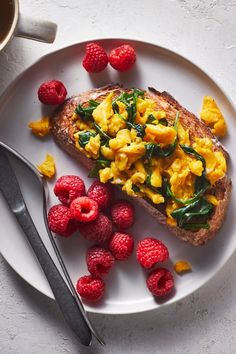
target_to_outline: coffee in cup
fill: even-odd
[[[43,42],[50,43],[54,41],[56,33],[57,28],[56,24],[51,22],[37,19],[27,16],[23,15],[19,10],[19,0],[0,0],[0,51],[4,48],[14,35],[15,36],[22,37],[32,39]]]
[[[13,0],[9,0],[5,1],[0,0],[0,44],[5,39],[10,30],[11,29],[14,17],[14,2]]]

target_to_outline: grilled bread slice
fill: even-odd
[[[55,111],[51,118],[51,131],[56,141],[61,147],[65,151],[80,163],[84,165],[88,170],[92,169],[96,161],[87,157],[84,153],[77,148],[75,144],[73,121],[73,116],[75,109],[79,103],[85,103],[92,99],[100,102],[112,91],[116,97],[123,92],[131,91],[124,89],[118,85],[108,85],[103,87],[86,92],[68,99],[66,102]],[[213,188],[213,192],[218,201],[218,205],[214,207],[214,209],[208,221],[209,227],[208,229],[201,228],[195,231],[181,228],[177,226],[173,226],[167,223],[167,216],[161,204],[156,205],[146,198],[135,197],[135,201],[139,204],[159,222],[167,227],[169,231],[180,239],[186,241],[191,244],[196,246],[205,244],[208,240],[213,238],[222,225],[225,217],[230,199],[231,189],[231,181],[227,175],[217,181]],[[226,159],[228,154],[209,128],[193,114],[179,104],[171,95],[166,92],[160,92],[152,88],[145,92],[145,97],[155,100],[160,108],[166,111],[168,123],[173,124],[177,111],[180,111],[179,120],[183,128],[189,130],[190,143],[196,138],[201,138],[208,137],[214,142],[214,151],[221,151]]]

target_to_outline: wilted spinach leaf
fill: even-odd
[[[99,104],[100,103],[93,100],[89,100],[88,104],[90,104],[86,107],[83,107],[83,104],[78,104],[78,105],[75,110],[75,113],[79,115],[81,119],[88,120],[90,120],[92,118],[92,114],[94,110]]]
[[[121,93],[113,102],[112,104],[113,110],[116,113],[120,112],[117,104],[117,101],[123,102],[126,106],[126,109],[128,113],[128,121],[131,123],[135,123],[137,106],[137,98],[139,97],[143,97],[145,92],[138,89],[133,89],[131,93],[125,92]]]
[[[102,130],[98,124],[94,123],[94,126],[96,130],[101,137],[102,139],[107,141],[111,139],[110,136],[109,136]]]
[[[106,167],[109,167],[111,163],[111,161],[106,159],[102,157],[100,157],[100,158],[96,160],[94,168],[90,171],[88,176],[92,178],[98,178],[99,176],[99,170]]]
[[[178,136],[176,135],[175,141],[167,147],[163,148],[159,145],[161,144],[149,143],[148,142],[145,146],[146,150],[146,157],[148,161],[150,161],[152,157],[159,157],[164,158],[170,156],[175,150],[177,146],[178,142]],[[176,130],[177,133],[178,129],[179,111],[177,111],[174,125],[174,129]]]
[[[156,118],[151,114],[150,114],[147,119],[146,124],[152,124],[155,120],[156,122]]]
[[[135,193],[141,192],[140,191],[140,190],[136,185],[132,184],[132,188]]]
[[[160,119],[159,120],[159,124],[166,126],[168,126],[168,122],[166,118],[162,118]]]
[[[140,124],[133,124],[127,121],[126,124],[131,128],[135,129],[137,133],[137,136],[143,138],[145,134],[145,131],[146,125]]]
[[[95,137],[96,135],[95,133],[88,131],[84,132],[83,132],[78,135],[78,140],[79,144],[81,147],[85,147],[86,143],[87,145],[91,137]]]
[[[180,146],[184,152],[193,156],[202,162],[204,170],[205,170],[206,166],[206,163],[204,158],[195,150],[190,146],[185,145],[181,144],[180,145]]]
[[[207,227],[206,222],[210,215],[213,209],[213,205],[206,200],[204,199],[199,199],[186,206],[175,210],[171,213],[172,217],[176,220],[179,227],[184,228],[198,229],[199,227],[198,228],[199,223],[194,223],[194,219],[199,218],[202,220],[201,224],[205,224],[206,228]],[[190,222],[193,221],[193,223]]]
[[[195,180],[195,192],[193,197],[189,199],[185,200],[180,199],[176,197],[175,196],[171,190],[168,180],[165,178],[163,178],[162,188],[163,192],[163,194],[166,198],[170,198],[177,202],[178,203],[185,205],[191,204],[201,198],[209,186],[210,185],[209,181],[204,177],[206,176],[197,176]]]

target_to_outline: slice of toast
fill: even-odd
[[[94,89],[68,99],[66,102],[55,111],[51,118],[51,131],[57,143],[76,160],[90,170],[94,167],[95,161],[86,157],[86,155],[76,147],[73,135],[74,131],[72,118],[75,109],[79,103],[84,103],[90,100],[102,101],[112,90],[116,96],[125,91],[129,91],[117,85],[108,85],[98,89]],[[196,231],[186,230],[176,226],[169,225],[166,221],[167,217],[163,208],[159,205],[153,204],[149,199],[136,197],[135,201],[151,214],[159,223],[164,225],[177,237],[194,245],[204,245],[208,240],[213,238],[222,225],[227,211],[231,193],[231,180],[226,176],[217,181],[214,187],[214,193],[220,203],[214,209],[208,222],[210,229],[200,229]],[[160,108],[164,109],[167,113],[169,123],[173,124],[177,111],[180,111],[180,122],[184,129],[189,129],[190,142],[197,137],[202,138],[207,137],[213,140],[214,146],[214,151],[221,151],[227,159],[228,154],[209,128],[192,113],[183,107],[170,95],[166,92],[160,92],[150,87],[146,93],[145,91],[145,96],[155,100]]]

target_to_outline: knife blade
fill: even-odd
[[[92,338],[91,332],[73,296],[57,268],[46,248],[36,228],[27,208],[16,176],[5,153],[0,149],[0,189],[10,209],[16,218],[28,240],[35,254],[48,281],[56,300],[65,319],[68,324],[77,336],[79,340],[82,344],[87,346],[90,345]]]

